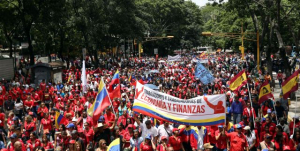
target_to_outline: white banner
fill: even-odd
[[[180,61],[181,57],[181,55],[172,56],[168,55],[168,61]]]
[[[186,100],[177,98],[170,95],[166,94],[156,91],[144,86],[137,81],[136,89],[136,93],[134,102],[132,110],[154,118],[180,124],[188,125],[201,126],[217,125],[225,122],[225,118],[226,114],[225,109],[226,108],[225,101],[225,94],[218,95],[214,95],[202,96]]]

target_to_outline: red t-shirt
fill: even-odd
[[[216,142],[216,147],[219,149],[226,149],[227,147],[227,138],[226,133],[225,131],[225,136],[222,135],[222,133],[221,135],[219,131],[218,129],[215,133],[216,138],[219,134],[220,134],[220,136],[218,140]]]
[[[36,126],[34,122],[29,123],[25,122],[24,124],[25,132],[25,136],[29,137],[31,132],[36,130]],[[32,131],[28,131],[32,128],[33,126],[33,130]]]
[[[231,144],[230,149],[230,151],[244,151],[244,148],[247,147],[248,147],[248,145],[245,135],[241,134],[240,136],[238,133],[239,132],[234,132],[226,134],[229,139]]]
[[[0,93],[0,106],[3,106],[4,99],[4,95],[1,95]]]
[[[47,149],[45,150],[49,149],[53,149],[54,148],[53,143],[49,142],[48,141],[45,145],[43,142],[41,146],[45,148],[43,149]]]
[[[88,131],[84,130],[84,133],[86,137],[86,141],[88,142],[93,141],[94,133],[93,129],[91,127]]]
[[[112,125],[113,124],[108,122],[114,122],[115,120],[115,115],[111,113],[108,114],[107,112],[104,116],[105,117],[105,121],[108,121],[106,122],[108,125],[108,127],[111,127]]]
[[[171,146],[175,149],[173,150],[181,150],[181,141],[180,137],[174,138],[176,137],[173,136],[169,137],[169,142],[168,146]]]
[[[41,146],[41,141],[39,139],[35,139],[37,140],[33,140],[35,141],[33,142],[30,140],[27,141],[27,144],[31,146],[32,150],[34,150],[39,146]]]
[[[48,131],[52,129],[52,122],[50,118],[45,119],[47,118],[43,118],[41,121],[41,123],[43,126],[44,133],[47,133],[47,131],[50,132]]]
[[[143,151],[153,151],[152,145],[149,145],[143,142],[143,143],[140,144],[140,150]]]

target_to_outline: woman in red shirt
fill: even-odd
[[[41,146],[46,150],[50,149],[54,149],[53,143],[52,143],[48,140],[47,135],[43,135],[42,140],[42,145]]]
[[[262,106],[261,109],[263,115],[262,116],[262,117],[266,115],[269,108],[270,110],[271,108],[269,106],[267,99]]]
[[[27,142],[28,147],[27,148],[29,147],[31,150],[36,150],[37,147],[41,146],[41,142],[37,137],[35,132],[33,132],[30,134],[30,138]]]
[[[38,115],[40,116],[41,120],[47,112],[48,114],[48,108],[46,107],[44,102],[42,103],[41,104],[41,105],[38,109]]]
[[[48,113],[46,113],[45,112],[44,117],[41,121],[41,123],[39,129],[39,133],[41,133],[41,129],[43,125],[43,133],[44,135],[48,135],[48,139],[49,138],[52,130],[52,122]]]
[[[291,151],[296,151],[296,149],[298,145],[300,142],[300,131],[295,131],[295,132],[292,139],[290,139],[289,144],[290,149],[291,147]]]
[[[145,141],[141,143],[140,147],[140,151],[154,151],[155,149],[155,145],[151,139],[151,135],[149,133],[149,135],[145,137]]]
[[[174,135],[173,135],[169,138],[169,142],[168,146],[172,146],[174,149],[174,151],[179,151],[183,150],[184,151],[184,150],[179,134],[179,130],[176,128],[175,128],[172,130]]]
[[[162,136],[161,139],[161,143],[158,145],[156,150],[159,151],[166,151],[167,147],[167,137],[166,136]]]
[[[90,126],[88,122],[84,123],[85,128],[84,133],[86,137],[86,142],[93,142],[94,132],[92,128],[90,128]]]
[[[32,117],[30,116],[26,116],[24,125],[25,133],[25,137],[29,139],[30,133],[36,130],[36,126],[34,122],[32,121]]]
[[[276,151],[283,151],[283,147],[286,145],[283,140],[283,136],[282,133],[277,133],[273,141],[275,145]]]

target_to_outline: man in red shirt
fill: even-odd
[[[105,112],[104,116],[106,120],[106,125],[107,123],[110,128],[113,124],[115,120],[115,116],[112,112],[112,108],[110,107],[108,107],[106,113]]]
[[[227,149],[227,138],[225,130],[226,129],[222,126],[224,125],[219,125],[218,127],[219,129],[215,132],[216,142],[216,146],[217,150],[223,150]]]
[[[233,132],[226,134],[230,142],[230,148],[227,148],[227,150],[232,151],[249,151],[247,140],[245,135],[243,134],[242,133],[242,127],[239,123],[237,126],[237,132]]]
[[[264,132],[264,129],[267,124],[269,127],[269,131],[271,136],[273,136],[275,132],[276,124],[272,122],[271,121],[270,117],[266,117],[266,122],[262,124],[262,127],[261,132]]]

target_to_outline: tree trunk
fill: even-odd
[[[64,43],[65,35],[63,30],[61,27],[60,34],[60,47],[59,54],[58,54],[59,56],[62,60],[63,63],[64,61],[63,53],[62,53],[64,50]]]
[[[31,26],[26,28],[25,27],[26,38],[27,36],[28,47],[30,59],[30,65],[34,65],[35,61],[34,63],[34,56],[32,42],[30,31],[31,30]]]

